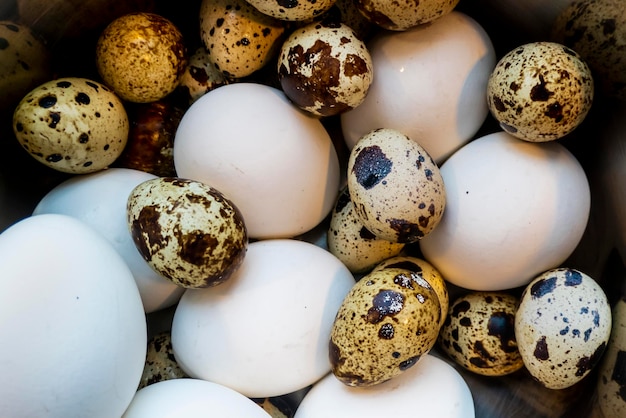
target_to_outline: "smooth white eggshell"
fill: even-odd
[[[146,321],[139,293],[130,271],[121,257],[103,237],[82,222],[66,215],[47,214],[29,217],[15,224],[0,235],[0,264],[3,270],[0,285],[0,364],[4,383],[0,385],[0,416],[13,418],[50,417],[77,417],[108,418],[121,416],[131,401],[141,378],[146,354],[147,336]]]
[[[328,344],[333,321],[339,307],[355,281],[348,269],[335,257],[325,250],[307,242],[285,239],[256,241],[250,244],[242,265],[227,282],[213,288],[187,290],[181,299],[174,316],[171,335],[174,354],[180,366],[189,376],[219,383],[253,398],[260,398],[288,394],[311,385],[330,371]]]
[[[426,260],[432,263],[447,280],[455,285],[474,290],[503,290],[525,285],[537,275],[564,262],[577,246],[583,235],[590,212],[590,190],[586,175],[577,159],[561,143],[526,143],[504,132],[497,132],[474,140],[452,155],[441,167],[447,194],[446,210],[440,223],[430,234],[420,241],[420,246]]]

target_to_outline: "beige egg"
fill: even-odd
[[[118,18],[109,24],[100,35],[96,47],[96,62],[98,72],[104,81],[123,99],[131,102],[146,103],[161,99],[173,92],[178,85],[187,65],[187,53],[181,32],[171,21],[159,15],[151,13],[131,13]]]
[[[138,390],[149,385],[162,381],[179,378],[184,378],[189,377],[179,366],[174,356],[171,340],[171,335],[169,331],[165,331],[155,335],[148,341],[148,345],[144,370],[138,388]]]
[[[273,418],[292,418],[294,415],[294,408],[284,397],[280,397],[257,398],[251,399],[256,403],[266,412]]]
[[[597,390],[597,402],[605,417],[621,417],[626,416],[626,299],[622,298],[613,306],[612,315],[613,322],[611,336],[605,353],[602,362],[599,367],[599,376],[596,388]]]
[[[438,341],[441,348],[453,361],[468,370],[481,375],[492,376],[501,376],[510,374],[524,367],[522,359],[518,350],[514,332],[515,316],[518,300],[515,296],[501,292],[471,292],[456,299],[450,307],[447,318],[440,332]]]
[[[395,129],[376,129],[362,137],[351,151],[348,162],[347,173],[347,186],[357,214],[366,228],[380,238],[394,242],[407,243],[416,242],[432,231],[440,221],[445,208],[446,194],[443,179],[437,165],[426,151],[418,144],[419,138],[411,139]]]
[[[373,22],[384,29],[399,31],[405,30],[423,24],[429,23],[453,11],[460,0],[422,0],[417,2],[413,0],[394,1],[382,0],[356,0],[355,3],[361,12]]]
[[[281,20],[294,21],[301,21],[311,19],[321,15],[326,11],[334,4],[336,0],[250,0],[246,0],[249,4],[253,5],[256,9],[265,14]]]
[[[209,53],[204,47],[200,47],[190,56],[188,65],[181,79],[177,90],[186,100],[189,105],[193,104],[194,102],[205,94],[214,89],[229,83],[230,81],[222,72],[215,68],[209,57]]]
[[[533,42],[518,47],[504,55],[498,63],[490,76],[487,87],[488,105],[491,113],[505,131],[518,138],[532,142],[543,142],[559,139],[570,133],[583,122],[591,107],[594,95],[594,84],[590,69],[575,51],[561,44],[549,42]]]
[[[375,32],[378,26],[360,12],[353,0],[336,0],[333,6],[320,18],[326,20],[344,24],[352,28],[359,38],[367,41]]]
[[[185,288],[205,288],[223,283],[240,267],[246,253],[248,241],[247,232],[242,215],[236,206],[215,189],[200,182],[172,177],[162,177],[147,181],[137,186],[129,195],[127,217],[132,237],[140,253],[155,270],[173,282]]]
[[[26,95],[18,105],[13,116],[13,130],[20,144],[30,155],[43,164],[61,172],[79,174],[94,172],[107,167],[121,154],[128,140],[129,126],[128,117],[122,102],[109,88],[98,82],[82,78],[62,78],[41,84]]]
[[[329,355],[333,373],[340,381],[349,386],[372,386],[393,378],[419,362],[421,356],[428,353],[435,344],[439,330],[440,312],[440,304],[436,293],[427,281],[417,274],[412,273],[405,269],[394,269],[390,268],[371,272],[356,283],[347,295],[338,311],[332,327],[329,345]]]
[[[285,30],[284,23],[260,12],[244,0],[203,0],[200,10],[200,23],[201,39],[208,52],[213,65],[227,77],[238,78],[248,76],[264,67],[278,49],[280,40]]]

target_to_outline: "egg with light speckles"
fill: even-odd
[[[518,47],[504,55],[495,67],[488,80],[487,91],[488,105],[491,113],[505,131],[520,139],[532,142],[542,142],[560,139],[570,133],[583,122],[591,107],[594,95],[594,83],[590,69],[575,51],[559,43],[547,42],[533,42]]]
[[[562,389],[572,386],[587,376],[600,360],[606,348],[610,336],[612,323],[611,309],[606,296],[598,283],[583,272],[569,268],[556,268],[545,272],[531,281],[523,291],[515,318],[515,335],[520,353],[525,366],[533,377],[549,389]]]
[[[391,379],[418,363],[421,357],[429,352],[437,341],[441,309],[437,295],[429,283],[420,276],[404,269],[389,268],[370,272],[356,283],[347,295],[337,313],[332,327],[329,345],[329,356],[332,367],[332,373],[343,383],[349,386],[367,387],[381,383]]]
[[[138,184],[128,198],[127,217],[133,240],[145,260],[159,273],[180,286],[187,288],[203,288],[219,285],[228,279],[241,266],[248,246],[247,230],[242,216],[238,208],[219,191],[201,182],[171,177],[161,177]]]
[[[409,243],[416,242],[432,231],[441,220],[446,205],[446,193],[442,176],[437,165],[423,147],[418,144],[419,138],[413,140],[395,129],[384,128],[372,131],[361,138],[350,152],[347,170],[347,184],[357,215],[366,228],[378,237],[392,242]]]
[[[169,331],[164,331],[153,336],[148,342],[146,358],[144,369],[138,388],[138,390],[149,385],[162,381],[179,378],[185,378],[189,377],[179,366],[174,356],[171,340],[171,335]]]
[[[290,21],[302,21],[312,19],[319,16],[332,7],[336,0],[245,0],[250,4],[263,13],[278,19]]]
[[[601,364],[599,367],[599,376],[596,388],[598,397],[598,404],[605,417],[621,417],[626,416],[626,297],[622,297],[613,307],[612,312],[612,316],[613,322],[611,336]]]
[[[419,1],[411,0],[398,1],[378,0],[356,0],[355,4],[364,15],[377,25],[388,30],[403,31],[419,25],[429,23],[453,11],[460,0],[423,0]]]
[[[511,294],[500,292],[471,292],[457,298],[450,307],[446,320],[441,330],[438,341],[440,347],[453,361],[468,370],[481,375],[490,376],[502,376],[510,374],[525,367],[518,350],[514,332],[515,314],[518,303],[518,298]]]
[[[222,86],[230,83],[230,81],[222,72],[215,68],[209,57],[209,54],[205,47],[200,47],[190,56],[189,63],[182,77],[177,90],[186,100],[189,105],[193,104],[195,101],[210,91]]]
[[[98,171],[107,167],[119,157],[128,141],[129,125],[128,117],[122,101],[106,86],[98,82],[87,79],[70,77],[53,80],[36,87],[21,100],[13,114],[13,130],[21,146],[34,158],[41,163],[58,171],[73,174],[84,174]]]

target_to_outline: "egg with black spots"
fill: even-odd
[[[138,390],[149,385],[162,381],[173,379],[189,377],[179,366],[174,355],[171,340],[171,335],[169,331],[164,331],[153,336],[148,342],[145,365],[138,388]]]
[[[189,62],[177,88],[177,92],[186,103],[190,105],[192,104],[206,93],[219,87],[227,84],[231,81],[220,71],[212,63],[208,52],[205,47],[200,47],[189,57]]]
[[[329,9],[335,4],[336,0],[245,0],[262,13],[277,19],[289,21],[303,21],[315,18],[321,15]]]
[[[598,400],[598,404],[605,417],[617,417],[626,416],[626,298],[624,296],[614,304],[612,311],[612,329],[611,336],[601,363],[599,367],[598,379],[596,388]]]
[[[378,26],[387,30],[402,31],[421,25],[427,24],[436,20],[446,15],[454,10],[460,0],[422,0],[417,2],[412,0],[398,1],[391,2],[387,0],[356,0],[355,3],[360,12]]]

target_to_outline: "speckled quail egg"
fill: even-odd
[[[256,403],[273,418],[292,418],[294,415],[294,409],[287,400],[283,397],[277,397],[257,398],[251,399]]]
[[[594,95],[594,84],[591,72],[587,65],[575,51],[559,43],[547,42],[532,42],[518,47],[504,55],[498,63],[490,76],[487,87],[488,106],[492,114],[503,129],[515,137],[532,142],[541,142],[559,139],[570,133],[583,122],[591,107]]]
[[[438,341],[441,348],[452,360],[466,369],[475,373],[488,376],[501,376],[510,374],[524,367],[522,359],[518,350],[514,331],[515,317],[518,301],[517,297],[503,292],[471,292],[457,298],[450,307],[446,320],[440,332]]]
[[[253,5],[256,9],[265,14],[281,20],[294,21],[302,21],[311,19],[321,15],[326,11],[334,4],[336,0],[246,0],[249,4]]]
[[[240,266],[243,261],[248,245],[247,231],[239,209],[219,191],[201,182],[171,177],[161,177],[141,183],[131,193],[128,199],[127,218],[133,239],[142,256],[158,272],[175,283],[186,288],[201,288],[215,286],[227,280]]]
[[[274,57],[285,29],[284,23],[260,12],[244,0],[204,0],[201,5],[200,12],[200,23],[201,39],[215,68],[222,72],[226,77],[239,78],[248,76],[264,67],[270,59]]]
[[[383,128],[372,131],[362,137],[351,151],[348,162],[347,185],[357,214],[366,228],[380,238],[394,242],[409,243],[418,241],[434,229],[441,219],[445,208],[446,198],[444,183],[438,167],[427,152],[418,143],[419,137],[414,140],[394,129]]]
[[[283,92],[299,107],[318,116],[330,116],[339,114],[357,107],[365,98],[373,79],[372,59],[365,44],[349,26],[324,20],[309,24],[292,32],[282,45],[278,61],[278,76]]]
[[[375,33],[377,26],[360,12],[352,0],[337,0],[329,10],[325,12],[321,19],[333,21],[339,23],[343,23],[352,28],[359,38],[365,40],[369,40],[371,36]]]
[[[174,356],[171,340],[171,335],[169,331],[164,331],[153,336],[148,342],[145,365],[138,389],[140,389],[154,383],[170,379],[183,378],[189,377],[179,366]]]
[[[393,378],[419,362],[421,356],[428,353],[437,341],[441,309],[437,295],[429,283],[420,276],[405,269],[388,268],[371,272],[356,283],[345,298],[337,313],[332,327],[329,345],[329,355],[333,374],[346,385],[363,387],[376,385]]]
[[[129,130],[128,116],[121,100],[106,86],[98,82],[82,78],[62,78],[47,82],[35,88],[22,99],[15,110],[13,117],[13,129],[20,144],[30,155],[40,162],[56,170],[67,173],[80,174],[98,171],[109,166],[122,152],[127,142]]]
[[[387,0],[356,0],[355,3],[361,12],[373,22],[384,29],[400,31],[431,22],[453,11],[460,0],[422,0],[417,2],[412,0],[397,1],[391,2]]]
[[[229,83],[231,81],[225,75],[214,66],[210,59],[208,51],[204,47],[200,47],[190,56],[188,65],[183,75],[177,88],[177,92],[183,95],[189,105],[211,90]]]
[[[515,336],[522,359],[530,374],[549,389],[561,389],[569,387],[580,381],[592,370],[602,357],[609,339],[612,325],[611,309],[606,296],[598,283],[585,273],[569,268],[559,268],[549,270],[535,278],[523,291],[515,318]]]
[[[146,103],[161,99],[173,92],[178,85],[187,65],[187,53],[181,32],[171,21],[157,14],[151,13],[130,13],[116,19],[105,28],[98,39],[96,47],[96,62],[98,72],[104,81],[123,99],[131,102]]]

